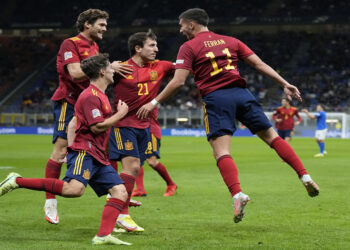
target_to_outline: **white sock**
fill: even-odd
[[[304,175],[300,178],[303,183],[311,182],[312,180],[310,176],[311,175],[306,174]]]

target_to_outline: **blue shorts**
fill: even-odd
[[[150,136],[147,146],[147,150],[145,152],[145,159],[147,159],[153,156],[156,156],[158,160],[160,157],[160,150],[161,140],[156,137],[152,134],[150,134],[151,138]],[[141,161],[141,166],[145,165],[144,164],[144,161]]]
[[[225,135],[231,135],[236,131],[236,127],[235,123],[237,119],[239,121],[243,124],[254,134],[257,132],[270,128],[272,125],[264,113],[260,104],[256,100],[255,98],[247,88],[234,87],[232,88],[220,89],[210,93],[203,98],[203,108],[205,127],[208,140],[212,138],[219,137]]]
[[[94,158],[85,151],[75,151],[69,150],[67,157],[67,170],[65,176],[63,180],[67,182],[74,179],[84,184],[85,188],[88,183],[99,197],[103,195],[107,194],[109,189],[116,185],[119,185],[124,183],[119,176],[112,166],[108,165],[107,166],[101,163]]]
[[[123,127],[117,128],[113,127],[111,130],[109,140],[109,147],[110,151],[109,156],[110,159],[120,161],[124,157],[128,156],[132,156],[140,159],[140,162],[143,162],[146,158],[146,154],[152,150],[151,142],[149,142],[150,134],[150,128],[142,129],[127,127]]]
[[[58,101],[58,102],[54,101],[54,108],[53,112],[54,118],[54,129],[53,138],[52,142],[55,143],[58,137],[60,137],[64,139],[67,139],[67,131],[69,122],[70,122],[74,115],[74,106],[63,100],[62,101]]]
[[[287,137],[292,137],[293,133],[293,130],[278,130],[278,135],[283,139],[285,139]]]

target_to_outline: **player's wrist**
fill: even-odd
[[[159,104],[159,102],[154,98],[151,102],[152,105],[154,106],[158,106]]]

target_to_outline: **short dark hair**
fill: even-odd
[[[150,29],[149,28],[148,32],[138,32],[131,35],[128,39],[128,45],[130,57],[131,57],[136,54],[135,47],[137,46],[141,46],[139,47],[143,48],[145,41],[149,38],[156,41],[157,39],[157,37],[154,32]]]
[[[109,55],[106,53],[102,53],[104,54],[99,54],[85,59],[81,61],[81,68],[83,72],[87,75],[90,80],[94,80],[98,78],[99,77],[99,73],[101,69],[106,69],[106,68],[110,62],[109,61]]]
[[[179,19],[181,19],[189,21],[193,21],[199,24],[204,26],[208,26],[209,21],[209,17],[205,10],[204,9],[196,8],[191,8],[193,9],[189,9],[183,12],[179,15]]]
[[[324,111],[325,109],[325,105],[320,103],[316,104],[319,105]]]
[[[96,21],[96,20],[101,18],[106,20],[109,18],[109,14],[105,11],[103,11],[99,9],[88,9],[79,14],[79,15],[76,22],[76,27],[79,33],[80,32],[84,31],[84,25],[86,21],[90,24],[94,24]]]

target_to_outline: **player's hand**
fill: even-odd
[[[301,123],[298,121],[294,123],[296,124],[295,125],[297,126]]]
[[[124,64],[120,61],[113,61],[111,65],[115,72],[121,75],[122,77],[127,78],[126,74],[127,75],[131,74],[133,71],[133,65],[128,64]]]
[[[308,113],[308,110],[304,108],[305,109],[300,110],[303,111],[301,112]]]
[[[123,118],[128,112],[128,105],[124,102],[121,100],[119,100],[117,107],[118,113],[120,113]]]
[[[284,87],[284,92],[288,100],[291,101],[292,99],[292,97],[297,99],[299,102],[303,102],[302,101],[301,95],[297,87],[293,85],[289,84]]]
[[[150,102],[144,105],[138,110],[136,114],[139,119],[143,119],[148,117],[149,113],[156,107]]]
[[[278,118],[276,120],[277,124],[278,123],[282,122],[282,119]]]

